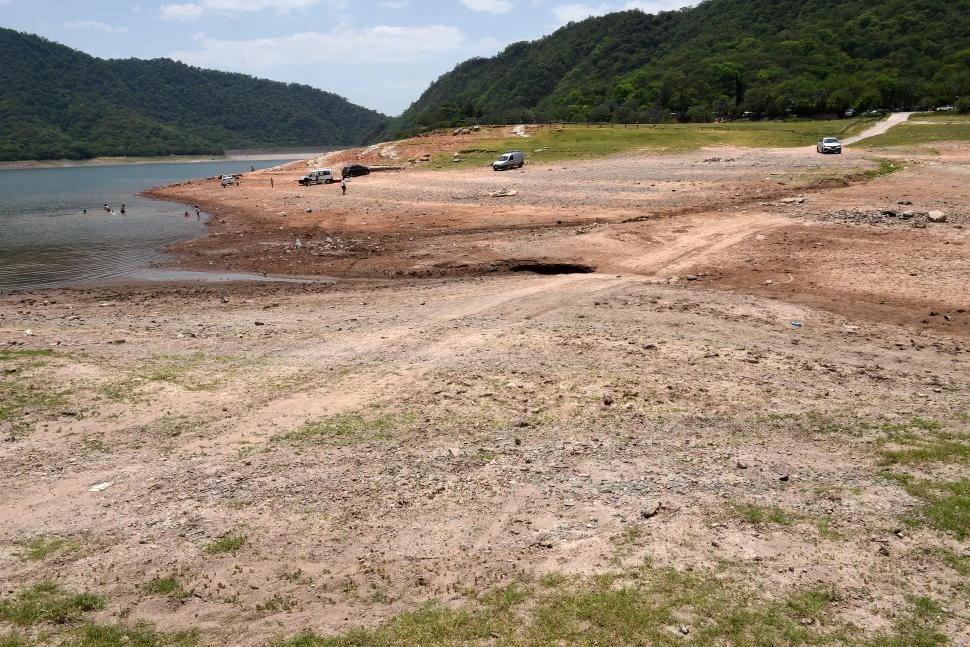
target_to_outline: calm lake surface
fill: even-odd
[[[190,218],[184,217],[185,205],[146,199],[135,195],[140,191],[185,180],[241,172],[285,164],[293,159],[271,160],[132,164],[109,166],[0,170],[0,290],[78,286],[129,279],[141,280],[164,279],[183,275],[160,272],[155,276],[148,268],[166,259],[162,246],[202,235],[208,215],[204,213],[197,220],[194,209],[188,207]],[[110,204],[111,212],[104,211],[104,203]],[[127,214],[119,214],[123,203]]]

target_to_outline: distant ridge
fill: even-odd
[[[334,94],[306,86],[263,80],[244,75],[199,69],[167,59],[141,60],[103,60],[30,34],[0,28],[0,160],[86,159],[105,156],[220,155],[227,149],[334,147],[362,144],[375,138],[389,121],[384,115],[353,104]]]
[[[506,123],[540,120],[655,122],[674,119],[704,121],[717,117],[841,115],[848,109],[922,108],[955,103],[961,96],[970,110],[970,0],[709,0],[694,7],[651,15],[634,9],[572,23],[539,40],[512,44],[495,57],[469,59],[439,78],[390,127],[386,134],[407,134],[424,128],[450,126],[471,122]]]

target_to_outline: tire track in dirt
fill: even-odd
[[[326,361],[327,356],[334,358],[334,369],[350,358],[360,363],[361,368],[324,386],[273,399],[247,416],[246,424],[220,436],[221,452],[234,452],[240,442],[265,443],[272,437],[264,431],[270,428],[295,428],[307,420],[355,410],[377,401],[394,399],[395,395],[406,391],[429,373],[452,364],[462,354],[495,345],[514,328],[525,325],[544,314],[571,307],[580,300],[621,290],[635,279],[610,277],[602,275],[568,275],[544,277],[509,277],[463,285],[449,302],[432,305],[430,311],[416,310],[400,325],[329,341],[314,352],[315,362]],[[190,453],[210,444],[209,440],[183,445],[184,450]]]

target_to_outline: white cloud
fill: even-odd
[[[646,13],[655,14],[662,11],[677,9],[692,4],[678,0],[631,0],[623,4],[602,3],[597,5],[578,3],[556,6],[552,10],[558,24],[564,24],[571,21],[580,21],[593,16],[599,16],[618,11],[638,9]]]
[[[614,6],[606,4],[602,4],[594,6],[585,4],[576,3],[576,4],[561,5],[553,8],[553,13],[560,24],[564,24],[573,21],[580,21],[592,16],[599,16],[617,10]]]
[[[65,23],[63,27],[70,29],[90,30],[111,33],[126,33],[129,31],[127,27],[115,27],[101,22],[88,20],[74,21]],[[1,5],[3,0],[0,0]]]
[[[200,34],[195,39],[200,48],[194,51],[179,51],[172,53],[170,57],[204,68],[227,69],[227,64],[234,71],[258,74],[279,66],[292,66],[295,61],[300,64],[321,63],[337,65],[346,60],[359,60],[358,56],[346,57],[351,52],[367,52],[367,62],[380,64],[411,63],[428,60],[444,52],[451,52],[470,47],[481,49],[484,43],[470,44],[464,34],[457,28],[437,25],[425,27],[402,27],[380,26],[369,29],[338,28],[330,32],[306,32],[278,38],[265,38],[242,41],[219,40]]]
[[[323,0],[200,0],[196,3],[174,4],[161,6],[160,11],[162,19],[188,21],[198,20],[209,13],[231,14],[248,12],[249,13],[267,10],[274,10],[278,13],[286,13],[296,10],[305,9],[318,4]],[[348,4],[347,0],[330,0],[327,6],[336,11],[344,9]]]
[[[201,19],[205,12],[204,8],[199,5],[188,3],[186,4],[181,4],[165,5],[160,8],[161,17],[166,20],[191,21]]]
[[[472,11],[494,13],[496,14],[505,13],[512,10],[514,6],[512,3],[506,0],[461,0],[462,4]]]
[[[379,5],[380,7],[390,9],[401,9],[405,8],[410,4],[405,0],[387,0],[389,1],[380,2]]]
[[[208,10],[232,12],[253,12],[267,10],[274,10],[281,13],[285,13],[293,10],[302,9],[318,4],[322,0],[201,0],[201,4]],[[330,4],[336,8],[340,8],[346,3],[339,2]]]

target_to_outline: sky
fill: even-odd
[[[106,0],[0,0],[0,26],[37,35],[99,58],[169,58],[202,68],[242,73],[271,80],[304,84],[340,95],[353,103],[393,116],[399,115],[437,78],[468,58],[495,56],[512,42],[537,40],[569,22],[626,9],[655,13],[697,4],[696,0],[615,0],[584,2],[564,0],[193,0],[161,2]]]

